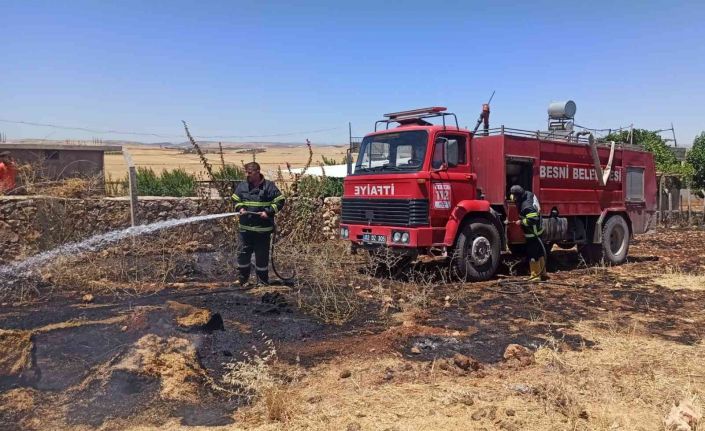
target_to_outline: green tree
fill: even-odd
[[[705,132],[701,132],[694,140],[693,145],[687,156],[687,162],[693,167],[693,177],[692,188],[697,189],[705,189]]]
[[[641,146],[654,154],[654,158],[657,170],[661,172],[672,172],[680,164],[671,150],[661,136],[657,133],[643,129],[633,129],[633,138],[631,142],[635,145]],[[630,142],[629,131],[620,131],[622,132],[612,133],[604,139],[608,141],[625,142]]]
[[[658,133],[643,129],[634,129],[631,141],[635,145],[642,146],[647,150],[654,154],[654,159],[657,171],[662,173],[679,175],[686,180],[693,175],[693,168],[689,162],[681,163],[670,149],[666,142]],[[622,132],[613,133],[604,138],[605,140],[626,143],[630,142],[629,131],[620,131]]]

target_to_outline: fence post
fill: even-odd
[[[657,223],[660,224],[664,222],[663,217],[663,182],[664,178],[663,174],[658,178],[657,207]]]
[[[689,180],[687,183],[687,189],[688,193],[687,198],[688,220],[688,225],[690,226],[692,222],[691,197],[691,185]]]
[[[126,148],[123,148],[123,155],[128,168],[128,177],[130,197],[130,202],[131,224],[133,227],[139,224],[137,209],[138,211],[138,197],[137,182],[136,169],[130,154]]]

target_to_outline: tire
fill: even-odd
[[[587,263],[592,264],[602,262],[616,265],[624,263],[628,254],[629,244],[629,229],[627,224],[623,217],[619,215],[612,215],[602,227],[602,242],[599,244],[588,244],[580,245],[578,249],[579,253]]]
[[[603,227],[602,236],[602,248],[605,261],[615,265],[621,264],[625,262],[627,257],[629,246],[629,229],[627,223],[621,215],[614,215],[607,220]]]
[[[451,264],[452,268],[459,277],[467,281],[483,281],[492,278],[496,272],[500,261],[500,236],[495,226],[489,222],[481,219],[472,219],[463,228],[458,237]],[[475,251],[473,256],[473,246]]]

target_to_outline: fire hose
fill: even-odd
[[[275,246],[278,234],[277,229],[275,224],[273,222],[273,229],[272,234],[270,238],[270,261],[273,271],[277,277],[285,283],[289,283],[293,281],[296,277],[296,273],[295,268],[292,272],[292,275],[289,277],[282,276],[278,269],[277,269],[275,257]],[[260,212],[248,211],[238,212],[237,215],[238,217],[242,215],[254,215],[258,217],[261,216]]]

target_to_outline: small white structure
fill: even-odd
[[[324,176],[336,178],[343,178],[347,176],[347,167],[346,163],[341,165],[326,165],[322,167],[320,166],[311,166],[305,171],[305,175],[318,176]],[[295,169],[291,169],[291,172],[295,174],[301,174],[303,170],[302,168],[297,168]],[[354,172],[355,165],[352,166]]]

